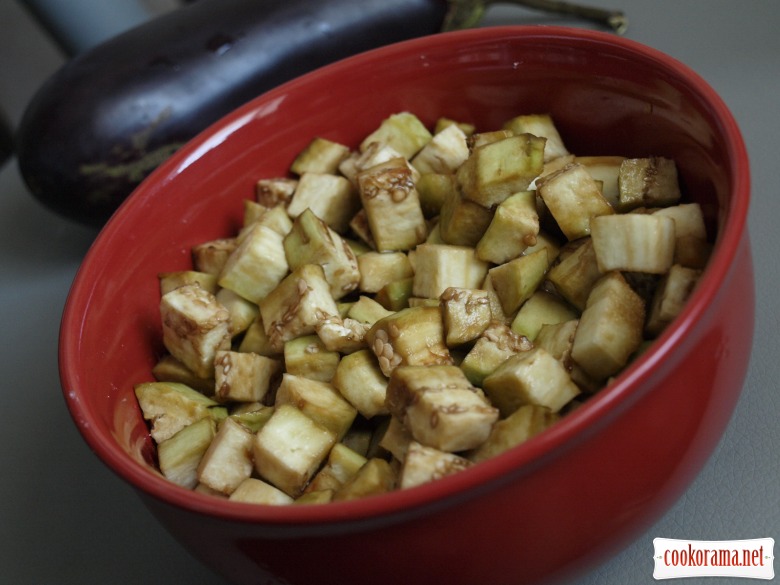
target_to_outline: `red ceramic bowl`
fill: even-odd
[[[700,76],[667,55],[613,35],[554,27],[502,27],[438,35],[392,46],[340,62],[270,91],[217,123],[177,153],[134,193],[99,235],[76,277],[62,320],[60,366],[65,399],[85,440],[106,465],[131,485],[164,526],[200,560],[236,583],[337,584],[516,584],[568,577],[613,553],[650,526],[679,497],[700,470],[719,439],[741,391],[751,347],[754,312],[753,274],[746,225],[749,196],[748,159],[740,133],[727,107]],[[685,311],[651,348],[610,386],[550,430],[500,456],[461,473],[424,486],[359,501],[316,506],[270,507],[231,503],[175,487],[154,470],[152,445],[132,391],[135,383],[151,379],[150,370],[161,353],[157,273],[190,267],[189,249],[194,243],[234,233],[241,219],[243,198],[252,198],[255,179],[285,173],[295,154],[316,134],[354,146],[388,114],[409,109],[429,124],[442,114],[491,130],[515,114],[551,112],[570,150],[581,154],[662,155],[676,159],[687,196],[703,205],[717,235],[712,259]]]

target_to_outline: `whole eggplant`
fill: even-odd
[[[16,132],[16,153],[20,171],[31,193],[45,205],[60,214],[83,223],[100,227],[139,183],[180,146],[216,120],[257,95],[296,76],[349,55],[398,41],[440,31],[448,5],[442,0],[200,0],[134,28],[92,48],[69,61],[40,88],[25,111]]]

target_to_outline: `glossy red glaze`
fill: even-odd
[[[70,411],[86,441],[107,466],[131,484],[166,528],[203,562],[238,583],[383,583],[518,584],[569,576],[620,548],[656,520],[684,491],[714,449],[739,397],[750,355],[754,314],[753,272],[746,226],[749,192],[748,157],[739,131],[725,104],[697,74],[670,57],[636,43],[607,34],[554,27],[504,27],[438,35],[371,52],[322,69],[261,96],[207,130],[156,171],[119,210],[96,240],[74,282],[62,321],[60,361],[63,390]],[[192,244],[234,233],[241,219],[243,199],[252,198],[255,179],[284,174],[296,153],[316,135],[354,145],[389,113],[410,109],[428,123],[443,115],[492,130],[517,113],[551,112],[570,151],[583,154],[666,155],[678,161],[686,195],[704,205],[717,238],[711,262],[684,312],[653,346],[609,387],[551,429],[523,445],[467,471],[418,488],[353,502],[314,506],[268,507],[230,503],[175,487],[154,471],[152,445],[132,392],[134,383],[151,379],[150,369],[161,353],[157,273],[189,267]]]

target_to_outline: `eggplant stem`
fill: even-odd
[[[576,17],[604,26],[621,35],[625,33],[628,27],[628,19],[622,11],[604,9],[558,0],[448,0],[449,8],[443,24],[442,31],[448,31],[476,27],[482,19],[489,5],[501,2],[517,5],[545,12]]]

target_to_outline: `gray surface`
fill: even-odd
[[[0,169],[0,330],[3,340],[0,364],[4,393],[0,419],[0,584],[129,584],[155,582],[212,585],[225,582],[197,563],[157,525],[135,495],[90,453],[71,423],[59,390],[56,358],[59,317],[74,273],[94,234],[59,218],[42,208],[26,193],[13,160]],[[780,435],[778,428],[780,362],[777,358],[778,321],[778,221],[780,217],[780,182],[777,178],[778,96],[780,92],[780,5],[774,0],[619,0],[591,2],[595,5],[622,7],[632,19],[628,37],[658,48],[694,68],[723,96],[742,128],[752,160],[753,198],[750,222],[757,274],[758,308],[754,354],[744,391],[728,430],[711,460],[681,500],[654,526],[610,560],[577,582],[584,584],[637,584],[653,582],[653,537],[712,540],[770,537],[780,541]],[[33,92],[62,59],[12,0],[0,0],[0,106],[15,123]],[[518,9],[492,10],[488,22],[552,23],[557,21]],[[708,578],[683,582],[714,584],[745,581]]]

